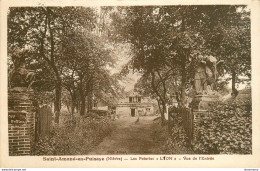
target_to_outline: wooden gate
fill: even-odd
[[[52,114],[51,107],[46,105],[42,107],[41,107],[37,113],[36,111],[36,118],[35,129],[36,140],[37,142],[40,137],[48,136],[50,132],[50,128],[52,119]]]
[[[182,110],[181,108],[181,115],[183,119],[183,124],[185,131],[188,137],[189,143],[190,144],[191,144],[193,137],[193,123],[194,119],[193,115],[192,110],[187,108],[183,108]]]
[[[192,142],[193,136],[193,127],[194,117],[191,109],[187,108],[176,108],[174,107],[170,109],[169,114],[169,129],[170,131],[173,126],[173,121],[175,117],[180,116],[181,116],[183,121],[182,124],[183,127],[185,131],[188,138],[189,144],[193,143]]]

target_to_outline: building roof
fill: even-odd
[[[139,93],[132,89],[133,90],[131,90],[126,93],[127,97],[134,97],[139,96],[139,97],[143,96],[139,94],[141,93]]]

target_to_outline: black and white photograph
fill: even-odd
[[[155,5],[103,6],[10,6],[7,12],[7,57],[7,90],[8,112],[5,116],[8,121],[8,156],[43,156],[45,161],[50,156],[86,156],[93,160],[98,160],[98,156],[109,155],[115,159],[117,155],[130,157],[122,160],[174,160],[177,155],[206,155],[205,160],[211,160],[211,156],[249,156],[254,153],[253,148],[252,104],[251,33],[251,8],[247,5]],[[168,155],[162,159],[161,155]]]

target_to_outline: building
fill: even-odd
[[[139,94],[139,93],[132,91],[130,91],[126,97],[120,100],[119,101],[116,108],[116,115],[121,116],[129,116],[133,117],[138,116],[142,116],[155,115],[156,103],[155,101],[147,97],[144,97]]]

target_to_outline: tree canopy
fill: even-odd
[[[79,7],[34,7],[10,8],[8,14],[8,53],[10,64],[9,69],[13,67],[12,62],[19,58],[25,59],[27,67],[36,72],[36,79],[34,83],[34,88],[38,93],[53,92],[53,100],[55,104],[56,122],[58,122],[61,103],[61,99],[63,88],[70,94],[72,109],[81,107],[81,114],[85,115],[86,101],[91,105],[93,98],[105,99],[111,103],[117,99],[107,97],[118,97],[122,89],[117,80],[130,71],[139,72],[142,76],[136,87],[142,92],[146,92],[157,99],[163,115],[170,96],[176,96],[179,104],[184,107],[187,103],[187,97],[191,95],[194,82],[194,75],[201,56],[213,56],[219,61],[224,61],[218,69],[223,71],[223,75],[231,77],[218,84],[221,86],[231,78],[233,94],[236,92],[235,84],[241,81],[238,76],[251,77],[250,12],[246,6],[222,5],[194,5],[192,6],[142,6],[108,7],[93,8]],[[122,75],[108,71],[117,63],[114,56],[116,47],[121,45],[130,45],[129,52],[131,59],[121,71]]]
[[[145,89],[150,89],[159,97],[163,97],[159,94],[172,94],[173,91],[182,105],[187,104],[187,98],[189,91],[193,85],[195,68],[199,61],[200,56],[214,56],[219,61],[223,60],[224,65],[220,67],[225,71],[224,75],[231,75],[233,84],[238,81],[237,75],[246,75],[250,77],[250,19],[250,13],[245,6],[238,6],[220,5],[210,6],[202,5],[200,6],[146,6],[118,7],[116,11],[111,16],[113,20],[113,27],[116,41],[129,42],[132,46],[132,58],[129,64],[131,68],[143,74],[142,81],[152,84]],[[171,85],[170,88],[162,88],[164,85]],[[153,85],[156,81],[157,78],[157,85]]]

